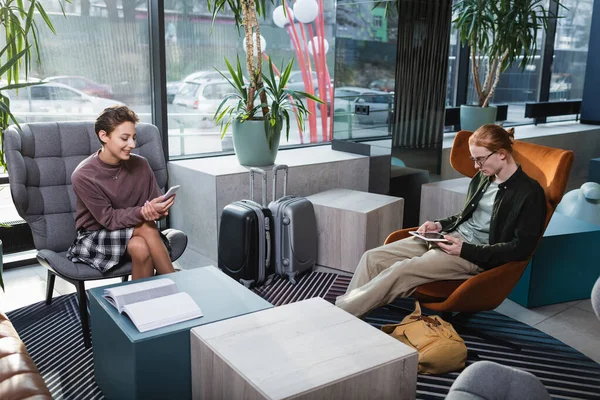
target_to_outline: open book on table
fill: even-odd
[[[180,292],[174,282],[167,278],[164,278],[110,288],[104,290],[104,298],[120,312],[128,316],[140,332],[143,332],[203,316],[202,312],[190,295],[184,292]]]

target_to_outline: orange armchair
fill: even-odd
[[[521,261],[511,262],[483,272],[466,280],[451,280],[432,282],[419,286],[412,296],[417,299],[428,309],[440,312],[461,312],[468,313],[491,310],[499,306],[510,293],[522,275],[530,259]],[[563,196],[574,157],[573,152],[519,141],[515,141],[513,148],[513,155],[516,161],[521,164],[523,171],[528,175],[539,182],[545,192],[547,212],[544,230],[547,226],[554,211]],[[473,177],[477,172],[469,158],[468,139],[473,132],[461,131],[455,137],[450,156],[450,163],[454,169],[466,176]],[[386,244],[408,237],[408,231],[417,228],[409,228],[394,232],[385,240]]]

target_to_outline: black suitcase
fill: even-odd
[[[272,273],[271,262],[271,237],[272,223],[271,212],[266,204],[267,178],[265,171],[258,168],[250,168],[250,200],[243,200],[234,202],[226,206],[223,210],[221,217],[218,242],[218,267],[226,274],[247,287],[251,287],[263,284]],[[262,204],[256,203],[254,199],[254,173],[262,174]]]

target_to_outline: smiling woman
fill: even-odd
[[[157,183],[153,172],[145,158],[131,153],[136,146],[136,132],[135,125],[138,121],[137,115],[125,106],[114,106],[104,110],[96,120],[95,131],[102,148],[80,163],[73,173],[71,178],[77,199],[76,206],[76,219],[77,237],[74,244],[68,249],[67,256],[72,262],[82,262],[99,271],[105,273],[120,263],[124,257],[130,257],[132,261],[132,279],[153,276],[155,271],[159,274],[169,273],[174,271],[169,254],[171,250],[166,239],[160,234],[154,221],[168,215],[168,210],[174,204],[175,195],[165,200]]]

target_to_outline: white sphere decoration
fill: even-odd
[[[273,21],[278,27],[282,28],[286,25],[289,24],[289,17],[290,15],[293,22],[294,16],[293,10],[288,7],[287,12],[289,16],[284,14],[284,10],[283,6],[279,6],[274,9],[274,10],[272,15]]]
[[[308,46],[308,50],[311,55],[313,54],[313,45],[316,52],[318,55],[320,52],[319,41],[320,41],[319,37],[315,36],[309,41]],[[323,39],[324,52],[327,54],[329,47],[328,41],[325,39]]]
[[[303,23],[309,23],[313,22],[316,18],[318,14],[318,5],[316,0],[297,0],[293,7],[294,14],[297,20]]]
[[[267,44],[265,39],[261,34],[260,36],[260,40],[261,52],[264,52],[267,46]],[[255,35],[252,35],[254,47],[253,45],[253,54],[255,57],[258,56],[258,50],[256,44],[256,39]],[[244,36],[243,43],[243,48],[246,53],[246,39]]]

